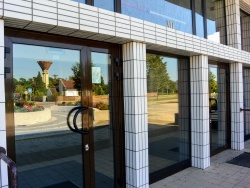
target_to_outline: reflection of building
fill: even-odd
[[[41,68],[43,72],[42,73],[42,80],[45,84],[46,89],[48,88],[49,82],[49,71],[48,71],[53,62],[49,61],[39,61],[37,62]]]
[[[59,93],[64,96],[79,96],[77,89],[74,88],[74,81],[72,80],[64,80],[60,79],[59,82]]]
[[[56,88],[48,88],[47,93],[46,91],[46,96],[52,96],[50,95],[56,96],[57,94],[58,93]]]

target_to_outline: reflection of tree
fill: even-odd
[[[24,93],[25,89],[22,85],[16,85],[15,92],[20,94]]]
[[[33,88],[34,87],[36,97],[37,96],[41,96],[45,95],[46,89],[45,84],[42,80],[42,77],[40,71],[39,71],[37,76],[38,77],[34,78]]]
[[[81,91],[81,75],[80,68],[80,64],[81,63],[77,62],[76,63],[72,65],[71,69],[73,72],[72,80],[74,80],[74,88],[78,90],[79,91]]]
[[[59,82],[60,79],[63,79],[61,78],[55,78],[49,77],[49,83],[48,87],[51,88],[58,88]]]
[[[167,72],[167,62],[163,62],[163,57],[162,57],[158,55],[147,54],[146,58],[147,64],[147,81],[148,91],[151,92],[157,92],[157,97],[160,90],[165,90],[170,82],[169,83],[170,78]]]
[[[104,95],[108,94],[108,85],[106,84],[104,84],[104,80],[102,76],[101,77],[101,83],[99,84],[92,84],[92,91],[97,95]]]
[[[15,79],[14,80],[14,87],[13,85],[15,93],[21,94],[20,95],[22,98],[22,94],[23,96],[25,90],[30,87],[32,86],[32,79],[25,80],[27,79],[24,78],[20,78],[19,80]]]
[[[81,91],[81,77],[80,68],[80,64],[81,63],[77,62],[76,63],[72,65],[71,70],[73,71],[73,75],[69,77],[71,78],[70,79],[74,80],[74,88],[75,88],[79,91]],[[101,77],[101,83],[99,84],[92,84],[92,91],[97,95],[103,95],[108,94],[108,85],[106,84],[104,84],[104,80],[102,76]],[[96,66],[93,63],[92,62],[92,67]]]
[[[15,93],[19,93],[21,97],[22,96],[23,96],[25,90],[27,90],[29,88],[33,88],[35,96],[41,96],[45,95],[46,89],[44,82],[42,81],[42,77],[40,72],[39,71],[37,77],[30,78],[28,79],[22,78],[18,79],[20,80],[14,79],[14,87]]]
[[[218,89],[217,80],[216,82],[216,77],[210,70],[209,74],[209,78],[210,88],[210,93],[214,93],[213,92],[217,93]]]
[[[169,89],[169,93],[177,93],[178,92],[177,88],[178,84],[178,81],[174,81],[170,80],[168,82]]]

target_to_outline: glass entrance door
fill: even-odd
[[[62,48],[56,48],[45,46],[40,46],[21,44],[13,44],[13,83],[15,138],[16,159],[18,175],[18,187],[53,187],[57,186],[64,187],[84,187],[83,174],[82,135],[71,132],[67,126],[66,119],[68,112],[73,108],[81,105],[82,98],[81,95],[81,81],[77,83],[78,73],[75,69],[78,69],[81,62],[81,51]]]
[[[114,150],[113,145],[114,127],[112,119],[112,100],[111,55],[107,49],[94,49],[76,46],[70,46],[70,48],[50,47],[45,45],[39,46],[28,44],[13,43],[13,94],[13,98],[14,124],[15,151],[18,175],[18,187],[93,187],[108,188],[115,187],[115,170]],[[75,125],[81,130],[88,131],[88,134],[80,134],[69,129],[66,120],[71,109],[85,105],[88,109],[77,115],[73,114],[69,119],[70,125],[75,117]]]
[[[92,81],[93,101],[92,106],[94,114],[93,115],[93,135],[94,155],[94,159],[95,183],[95,187],[106,188],[110,188],[114,187],[114,170],[113,135],[113,126],[110,120],[110,112],[112,104],[110,100],[111,86],[111,55],[107,53],[91,52],[92,72]]]
[[[227,134],[230,134],[229,119],[229,112],[228,108],[229,102],[229,92],[228,81],[229,83],[228,76],[228,66],[224,65],[214,65],[210,64],[209,67],[209,104],[210,126],[210,150],[212,155],[216,153],[221,150],[225,149],[229,146],[230,140],[230,136]]]

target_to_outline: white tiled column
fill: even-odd
[[[226,17],[227,27],[227,45],[238,49],[241,49],[241,35],[240,16],[240,9],[239,0],[225,0]]]
[[[244,68],[244,108],[249,109],[250,109],[250,68]],[[245,111],[244,116],[245,135],[249,135],[250,133],[250,111]]]
[[[4,76],[4,20],[0,19],[0,146],[6,148],[6,125],[5,106],[5,95]],[[8,186],[7,167],[2,161],[1,165],[2,169],[1,168],[2,180],[2,186]]]
[[[240,150],[244,149],[244,127],[243,112],[240,112],[240,108],[243,108],[243,83],[242,64],[237,62],[230,64],[230,89],[231,109],[231,148],[236,150]]]
[[[126,187],[129,188],[149,187],[149,181],[148,158],[148,134],[147,111],[147,94],[146,71],[146,45],[142,43],[132,42],[123,45],[123,73],[124,95],[124,102],[125,124],[125,142],[126,164]]]
[[[204,55],[194,56],[190,58],[190,69],[191,91],[191,134],[192,166],[204,169],[210,166],[210,154],[209,131],[209,104],[208,81],[208,57]]]

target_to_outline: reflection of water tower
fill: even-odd
[[[53,62],[49,61],[37,61],[37,62],[41,68],[43,72],[42,80],[45,84],[47,90],[49,83],[49,73],[48,71],[50,67]]]

